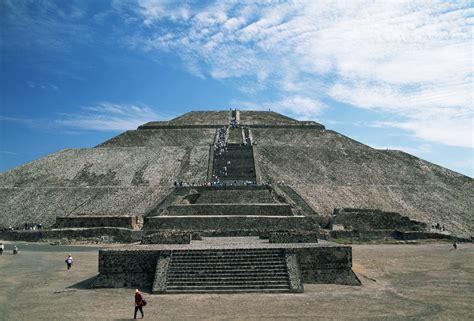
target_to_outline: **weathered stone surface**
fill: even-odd
[[[208,146],[202,147],[164,147],[152,149],[142,148],[104,148],[65,150],[9,171],[0,175],[0,226],[21,226],[26,222],[41,223],[48,226],[53,224],[56,216],[63,216],[83,214],[98,215],[140,215],[146,212],[163,197],[168,194],[174,180],[204,182],[207,177],[207,161],[209,153]]]
[[[152,233],[147,235],[142,238],[142,244],[190,244],[191,240],[191,233],[180,231],[162,231],[160,232]]]
[[[335,209],[334,212],[332,224],[342,225],[345,229],[359,230],[357,231],[384,230],[411,231],[425,231],[428,226],[424,223],[411,220],[408,217],[402,216],[398,213],[392,212],[385,212],[375,209],[363,209],[344,208],[340,209]]]
[[[143,222],[143,218],[140,216],[108,216],[104,215],[100,216],[83,215],[83,216],[56,217],[56,221],[55,228],[77,228],[100,227],[114,227],[127,228],[137,230],[141,229]]]
[[[286,216],[160,216],[158,217],[146,217],[144,227],[153,230],[164,230],[168,229],[173,230],[210,231],[221,231],[223,237],[227,231],[231,236],[235,232],[239,231],[246,232],[253,232],[255,236],[263,232],[289,230],[307,230],[312,227],[313,230],[317,230],[318,226],[315,220],[308,217]]]
[[[219,188],[221,189],[214,188],[198,189],[199,195],[195,203],[197,204],[234,203],[248,204],[251,203],[259,203],[261,204],[278,202],[271,189],[267,188],[264,186],[246,186],[244,187],[236,186],[234,187]]]
[[[280,232],[271,232],[269,235],[269,242],[272,243],[318,243],[318,233],[315,231],[282,231]]]
[[[258,166],[261,180],[275,182],[284,181],[286,185],[290,185],[318,214],[330,216],[334,208],[343,207],[366,208],[379,208],[385,211],[397,212],[412,219],[429,223],[440,222],[455,234],[469,235],[473,229],[474,187],[473,179],[438,166],[405,153],[396,151],[376,150],[332,131],[312,128],[253,128],[253,134]]]
[[[146,212],[170,192],[170,187],[164,187],[156,186],[154,187],[94,187],[90,188],[40,187],[10,188],[0,188],[0,226],[22,226],[25,222],[40,223],[47,227],[54,225],[57,216],[78,215],[98,215],[102,214],[107,216],[114,215],[118,216],[129,215],[141,215]]]
[[[176,205],[168,206],[166,216],[199,216],[212,215],[233,216],[238,215],[242,216],[246,215],[257,216],[255,215],[264,216],[292,216],[293,214],[289,204],[246,204],[238,203],[234,204],[230,203],[231,204],[208,204]]]
[[[142,231],[137,231],[126,228],[100,227],[92,227],[90,228],[73,228],[51,229],[29,230],[0,231],[0,239],[6,240],[36,242],[41,241],[46,242],[50,241],[54,242],[58,241],[65,244],[79,242],[108,243],[131,243],[140,241],[142,237]]]
[[[290,284],[292,291],[299,292],[303,290],[301,282],[312,283],[328,283],[354,285],[361,285],[359,281],[351,269],[352,255],[351,248],[346,246],[336,246],[306,245],[298,247],[272,246],[258,246],[252,247],[247,246],[245,250],[241,248],[212,247],[199,251],[217,255],[225,252],[240,253],[260,251],[265,253],[266,249],[273,251],[278,250],[284,251]],[[161,260],[163,268],[167,268],[166,259],[174,251],[180,251],[196,250],[191,244],[188,248],[181,245],[164,245],[158,246],[127,247],[127,249],[109,249],[99,251],[99,276],[95,282],[96,286],[113,287],[128,285],[139,285],[145,288],[151,288],[156,274],[163,280],[164,271],[156,272],[157,263]],[[158,289],[163,286],[161,280]]]
[[[329,232],[330,238],[335,239],[342,239],[354,241],[361,241],[363,242],[368,241],[385,239],[404,240],[421,240],[425,239],[440,240],[455,240],[461,242],[472,242],[472,238],[463,238],[448,234],[440,233],[417,231],[404,231],[382,230],[366,230],[362,231],[354,230],[333,230]]]
[[[170,186],[175,179],[190,181],[202,182],[206,180],[207,170],[207,162],[209,154],[208,146],[198,147],[165,146],[151,149],[140,147],[114,148],[67,149],[19,167],[5,173],[0,174],[0,186],[4,188],[21,187],[90,187],[94,186],[107,187],[130,187],[134,180],[141,182],[141,186]],[[142,176],[140,180],[136,180],[138,175]]]
[[[231,115],[231,111],[191,111],[175,118],[165,123],[169,125],[176,125],[180,126],[193,125],[197,126],[201,125],[219,125],[221,126],[228,125],[230,120]],[[163,124],[163,122],[149,122],[140,127],[143,129],[149,128],[156,125]]]
[[[301,273],[299,268],[297,255],[294,253],[286,252],[285,255],[287,265],[287,269],[289,277],[290,285],[290,290],[291,292],[300,293],[304,292],[303,282],[301,277]]]
[[[297,254],[299,267],[302,277],[303,283],[328,283],[354,285],[360,285],[360,282],[352,270],[352,249],[349,247],[339,246],[341,247],[325,247],[303,248],[295,248],[290,251]]]
[[[140,147],[181,146],[203,146],[213,144],[216,128],[177,128],[175,129],[147,129],[146,131],[140,130],[133,130],[127,131],[97,146],[98,147]]]
[[[152,293],[156,293],[157,294],[166,292],[167,277],[169,266],[170,260],[170,256],[165,255],[161,255],[158,259],[152,288]]]
[[[252,140],[256,179],[260,182],[285,182],[321,217],[331,215],[334,208],[350,207],[357,208],[379,208],[384,211],[397,212],[411,219],[428,223],[440,223],[456,235],[470,236],[473,230],[474,186],[473,179],[398,151],[376,150],[330,130],[317,123],[300,122],[273,112],[240,111],[235,114],[243,125],[249,125],[248,135]],[[169,128],[154,129],[150,126],[120,135],[102,144],[97,148],[64,150],[0,174],[0,227],[19,226],[27,222],[53,224],[57,216],[82,215],[142,215],[150,212],[169,192],[174,180],[200,184],[207,180],[213,166],[209,164],[211,144],[215,141],[217,126],[229,125],[231,111],[213,111],[209,112],[191,112],[167,122]],[[235,203],[247,203],[250,193],[242,193]],[[255,197],[267,202],[266,196],[259,191]],[[223,193],[220,198],[229,199],[230,194]],[[278,202],[288,203],[272,195]],[[203,193],[202,202],[207,197]]]

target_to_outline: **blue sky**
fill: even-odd
[[[236,108],[274,110],[299,119],[311,119],[375,148],[398,149],[469,176],[474,177],[473,43],[472,39],[473,9],[469,1],[259,1],[44,1],[1,0],[0,8],[0,172],[65,148],[92,147],[107,139],[147,121],[168,119],[188,111]]]

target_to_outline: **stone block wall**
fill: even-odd
[[[285,253],[285,257],[288,274],[289,278],[290,286],[290,292],[296,293],[300,293],[304,292],[303,281],[302,282],[301,272],[299,268],[297,255],[294,253]]]
[[[225,232],[239,231],[245,234],[245,232],[254,232],[246,235],[259,235],[262,233],[273,231],[298,230],[318,231],[318,226],[314,218],[308,217],[286,216],[273,217],[267,216],[244,217],[236,216],[203,216],[197,217],[193,216],[183,217],[160,216],[158,217],[146,217],[145,220],[144,228],[148,230],[174,230],[197,231],[222,231],[222,236],[226,236]]]
[[[196,202],[197,204],[228,203],[275,203],[273,196],[269,188],[256,188],[252,186],[247,186],[240,188],[232,188],[234,189],[226,188],[216,189],[212,190],[208,189],[201,189],[198,191],[200,195]]]
[[[347,246],[330,246],[326,247],[295,248],[286,250],[289,253],[296,253],[298,259],[298,263],[302,279],[304,283],[327,283],[353,285],[360,285],[360,281],[352,270],[352,248]]]
[[[410,231],[420,231],[425,230],[427,226],[425,223],[411,220],[407,217],[394,212],[386,212],[376,209],[365,209],[343,208],[334,209],[332,224],[343,225],[345,229],[350,230],[366,231],[369,230],[387,230]]]
[[[158,260],[161,255],[169,256],[169,251],[162,251],[138,250],[121,250],[117,249],[109,250],[99,250],[99,274],[94,280],[92,286],[95,287],[138,287],[146,289],[151,289],[154,278]]]
[[[193,204],[191,205],[177,205],[169,206],[163,214],[170,216],[178,216],[221,215],[225,216],[240,215],[265,216],[292,216],[293,214],[289,204]]]
[[[281,232],[273,232],[269,234],[269,243],[318,243],[318,235],[316,231],[283,231]]]
[[[302,283],[321,283],[355,285],[360,285],[360,282],[352,270],[352,248],[345,246],[316,246],[304,248],[284,248],[292,292],[300,292],[304,289]],[[171,251],[167,250],[139,249],[130,250],[112,249],[99,250],[99,274],[93,282],[93,287],[139,287],[151,290],[155,276],[161,272],[156,270],[159,260],[164,260],[171,255]],[[163,284],[155,284],[155,288],[163,288]]]
[[[112,227],[127,228],[137,230],[139,230],[143,224],[143,220],[142,216],[87,216],[77,216],[57,217],[55,227],[60,228],[78,228],[101,227]]]
[[[164,231],[160,232],[154,233],[147,235],[142,238],[142,244],[191,244],[191,233],[186,233],[174,231]]]
[[[59,240],[62,242],[67,243],[81,241],[105,243],[112,243],[116,242],[125,243],[139,242],[142,236],[142,231],[121,228],[103,227],[95,227],[91,228],[72,228],[52,229],[30,230],[0,231],[0,239],[11,240],[17,240],[33,242],[42,241],[52,241]]]
[[[329,232],[332,239],[343,239],[357,241],[368,241],[385,239],[404,240],[436,239],[455,240],[461,242],[470,242],[471,240],[447,234],[418,231],[403,231],[381,230],[366,231],[346,230],[334,230]]]

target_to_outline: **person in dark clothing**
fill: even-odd
[[[456,239],[453,243],[453,248],[456,249],[457,249],[457,244]]]
[[[73,262],[73,259],[70,253],[69,255],[65,261],[65,262],[67,265],[67,270],[70,270],[72,266]]]
[[[135,306],[134,315],[134,319],[136,319],[137,315],[137,311],[140,311],[143,319],[144,316],[143,307],[146,303],[142,294],[138,289],[136,289],[135,294]]]

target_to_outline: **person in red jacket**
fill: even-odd
[[[134,315],[134,319],[136,319],[138,310],[141,312],[142,318],[144,317],[143,306],[146,305],[146,302],[141,292],[137,289],[135,291],[135,306]]]

